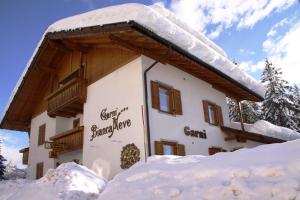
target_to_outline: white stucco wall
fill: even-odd
[[[227,150],[231,150],[237,147],[251,147],[259,145],[258,143],[250,141],[246,143],[238,143],[234,141],[229,142],[224,140],[225,135],[218,126],[211,125],[205,122],[202,100],[208,100],[222,107],[223,120],[225,126],[229,126],[229,117],[225,94],[215,89],[208,83],[172,66],[159,63],[148,72],[148,94],[151,142],[151,151],[154,155],[154,141],[165,140],[175,141],[185,145],[186,154],[197,154],[208,155],[208,148],[214,146],[222,147]],[[183,115],[176,115],[176,116],[164,113],[152,108],[151,103],[151,89],[150,82],[151,80],[160,82],[173,87],[181,92],[181,96]],[[206,130],[207,140],[184,135],[184,126],[188,126],[193,130],[201,131],[204,129]],[[143,69],[145,70],[155,61],[147,57],[143,56],[142,61]]]
[[[139,148],[141,160],[144,160],[144,132],[142,111],[143,99],[142,71],[141,62],[141,58],[138,58],[99,80],[88,87],[87,100],[84,106],[84,110],[83,123],[85,128],[84,133],[83,162],[84,165],[90,168],[100,175],[109,179],[122,170],[120,167],[120,159],[122,148],[123,147],[128,144],[133,143]],[[99,128],[103,128],[112,125],[112,117],[107,120],[102,120],[100,117],[101,111],[106,107],[108,112],[115,110],[119,111],[124,108],[129,108],[119,116],[119,121],[130,119],[132,125],[121,130],[115,130],[111,138],[108,137],[108,134],[97,137],[90,141],[92,133],[91,127],[96,124]]]
[[[43,173],[45,173],[48,169],[56,167],[56,162],[68,162],[74,159],[79,159],[82,163],[82,151],[77,151],[61,156],[57,159],[49,158],[49,150],[44,148],[44,145],[38,146],[38,141],[39,127],[44,124],[46,124],[46,128],[45,141],[50,141],[50,137],[73,128],[73,120],[79,118],[80,118],[80,125],[84,124],[82,123],[83,119],[82,114],[78,114],[76,117],[68,118],[61,117],[51,118],[47,115],[47,112],[44,112],[32,119],[31,124],[31,132],[29,144],[30,150],[29,154],[28,169],[28,178],[32,179],[36,179],[36,164],[40,162],[44,162],[44,168]]]
[[[38,146],[38,141],[39,127],[44,124],[46,124],[46,128],[45,141],[49,141],[49,137],[54,136],[56,132],[56,122],[55,118],[50,118],[47,114],[47,112],[45,112],[32,119],[31,124],[30,142],[29,140],[30,148],[29,152],[28,171],[28,178],[31,179],[35,179],[36,177],[36,164],[40,162],[44,162],[44,167],[43,172],[45,175],[45,172],[49,169],[54,167],[54,159],[50,159],[48,155],[49,150],[45,149],[43,145]]]

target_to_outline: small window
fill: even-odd
[[[73,128],[76,128],[80,126],[80,118],[76,118],[78,119],[73,120]]]
[[[214,103],[208,102],[210,101],[203,100],[203,105],[204,115],[205,121],[209,123],[209,124],[223,126],[223,120],[221,107],[217,105]]]
[[[216,115],[215,108],[215,106],[211,104],[208,104],[208,109],[209,119],[209,123],[212,124],[216,124],[216,117],[218,117],[214,115]]]
[[[45,142],[46,127],[46,124],[44,124],[39,127],[38,144],[39,146],[44,144]]]
[[[185,154],[185,146],[182,144],[178,144],[177,142],[165,141],[155,141],[155,154],[158,155],[177,155],[184,156]]]
[[[151,88],[152,106],[153,108],[161,111],[175,115],[182,115],[181,95],[180,91],[168,86],[161,84],[157,82],[151,81]]]
[[[169,112],[171,111],[170,106],[170,96],[171,92],[167,89],[165,88],[159,87],[159,94],[160,106],[160,110],[165,112]]]
[[[211,147],[208,149],[209,155],[213,155],[220,152],[228,152],[226,150],[220,147]]]
[[[44,167],[43,162],[39,162],[41,163],[37,163],[36,168],[36,179],[38,179],[42,177],[43,177],[43,169]]]

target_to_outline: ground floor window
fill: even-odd
[[[228,152],[226,150],[220,147],[210,147],[208,150],[209,155],[213,155],[220,152]]]
[[[155,154],[158,155],[177,155],[184,156],[185,154],[185,146],[182,144],[178,144],[177,142],[169,141],[161,140],[163,141],[155,141]]]
[[[43,169],[44,167],[43,162],[39,162],[41,163],[37,163],[36,168],[36,179],[38,179],[42,177],[43,177]]]

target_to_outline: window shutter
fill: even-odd
[[[41,163],[37,163],[36,168],[36,179],[38,179],[42,177],[43,175],[43,169],[44,167],[42,161]]]
[[[160,108],[159,95],[159,84],[157,82],[151,81],[151,94],[152,106],[154,109],[158,109]]]
[[[223,122],[222,111],[221,106],[217,106],[217,112],[218,116],[217,114],[218,121],[219,123],[218,124],[219,126],[223,126]]]
[[[185,146],[182,144],[178,144],[177,147],[177,155],[181,156],[185,156]]]
[[[163,155],[163,143],[159,141],[155,141],[155,154],[158,155]]]
[[[203,100],[203,106],[204,116],[205,122],[208,122],[209,124],[209,119],[208,106],[208,102],[205,100]]]
[[[45,140],[46,125],[44,124],[40,126],[39,129],[38,144],[39,145],[40,145],[44,144]]]
[[[214,122],[213,123],[214,125],[218,125],[219,124],[218,111],[218,106],[217,105],[213,105],[214,117]]]
[[[174,108],[175,114],[181,115],[183,114],[182,109],[181,94],[179,90],[173,89],[173,94]]]

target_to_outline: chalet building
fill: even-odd
[[[226,57],[226,53],[218,46],[180,21],[171,13],[159,7],[136,4],[126,4],[97,10],[60,20],[49,27],[43,36],[16,87],[1,120],[1,128],[28,132],[30,140],[29,147],[19,151],[24,155],[23,163],[28,165],[28,176],[32,179],[39,178],[50,168],[54,168],[62,163],[72,161],[85,165],[99,174],[110,179],[120,171],[129,167],[139,160],[144,161],[148,156],[165,154],[184,155],[198,154],[207,155],[225,151],[232,151],[245,147],[252,147],[266,143],[283,142],[283,140],[244,131],[241,119],[241,130],[231,128],[226,100],[229,96],[238,102],[242,100],[261,101],[264,95],[264,89],[262,85],[241,71]]]

